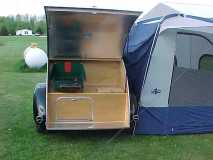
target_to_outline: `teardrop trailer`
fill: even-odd
[[[46,6],[45,9],[47,19],[48,33],[48,56],[47,79],[46,83],[38,83],[35,89],[33,100],[33,114],[36,127],[39,132],[46,130],[85,130],[108,129],[130,128],[130,104],[129,91],[124,64],[122,59],[122,55],[125,38],[131,26],[140,14],[140,12],[132,11],[113,10],[92,8],[68,8],[62,7]]]

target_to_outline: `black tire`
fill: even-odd
[[[38,115],[37,103],[36,102],[34,98],[33,103],[33,118],[37,132],[41,133],[45,133],[46,131],[46,127],[45,123],[46,119],[45,117],[40,118]]]

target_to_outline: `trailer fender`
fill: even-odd
[[[33,108],[34,112],[38,113],[36,115],[38,116],[34,117],[35,122],[36,121],[42,123],[46,121],[46,83],[38,83],[35,88],[33,96]]]

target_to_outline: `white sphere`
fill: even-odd
[[[25,50],[23,56],[24,54],[24,60],[25,58],[25,57],[31,47],[27,47]]]
[[[39,69],[47,63],[47,56],[45,52],[41,49],[36,47],[32,48],[33,47],[30,47],[26,48],[24,52],[24,56],[25,62],[29,68]]]

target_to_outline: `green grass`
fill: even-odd
[[[45,65],[42,67],[38,69],[29,68],[26,64],[24,59],[20,59],[22,60],[19,60],[15,66],[14,65],[15,71],[20,72],[27,72],[25,73],[33,72],[31,73],[38,72],[46,72],[47,70],[47,65]]]
[[[36,42],[42,48],[46,50],[46,39],[37,37],[0,37],[0,50],[0,160],[79,160],[87,159],[92,160],[102,160],[117,159],[128,160],[132,159],[145,160],[208,160],[213,158],[213,134],[177,136],[146,136],[138,135],[132,138],[130,135],[124,134],[120,135],[112,140],[113,133],[104,131],[98,132],[55,132],[44,134],[38,134],[35,130],[32,118],[32,97],[33,89],[36,83],[45,81],[45,73],[28,73],[18,72],[15,65],[22,59],[24,49],[32,42]]]

